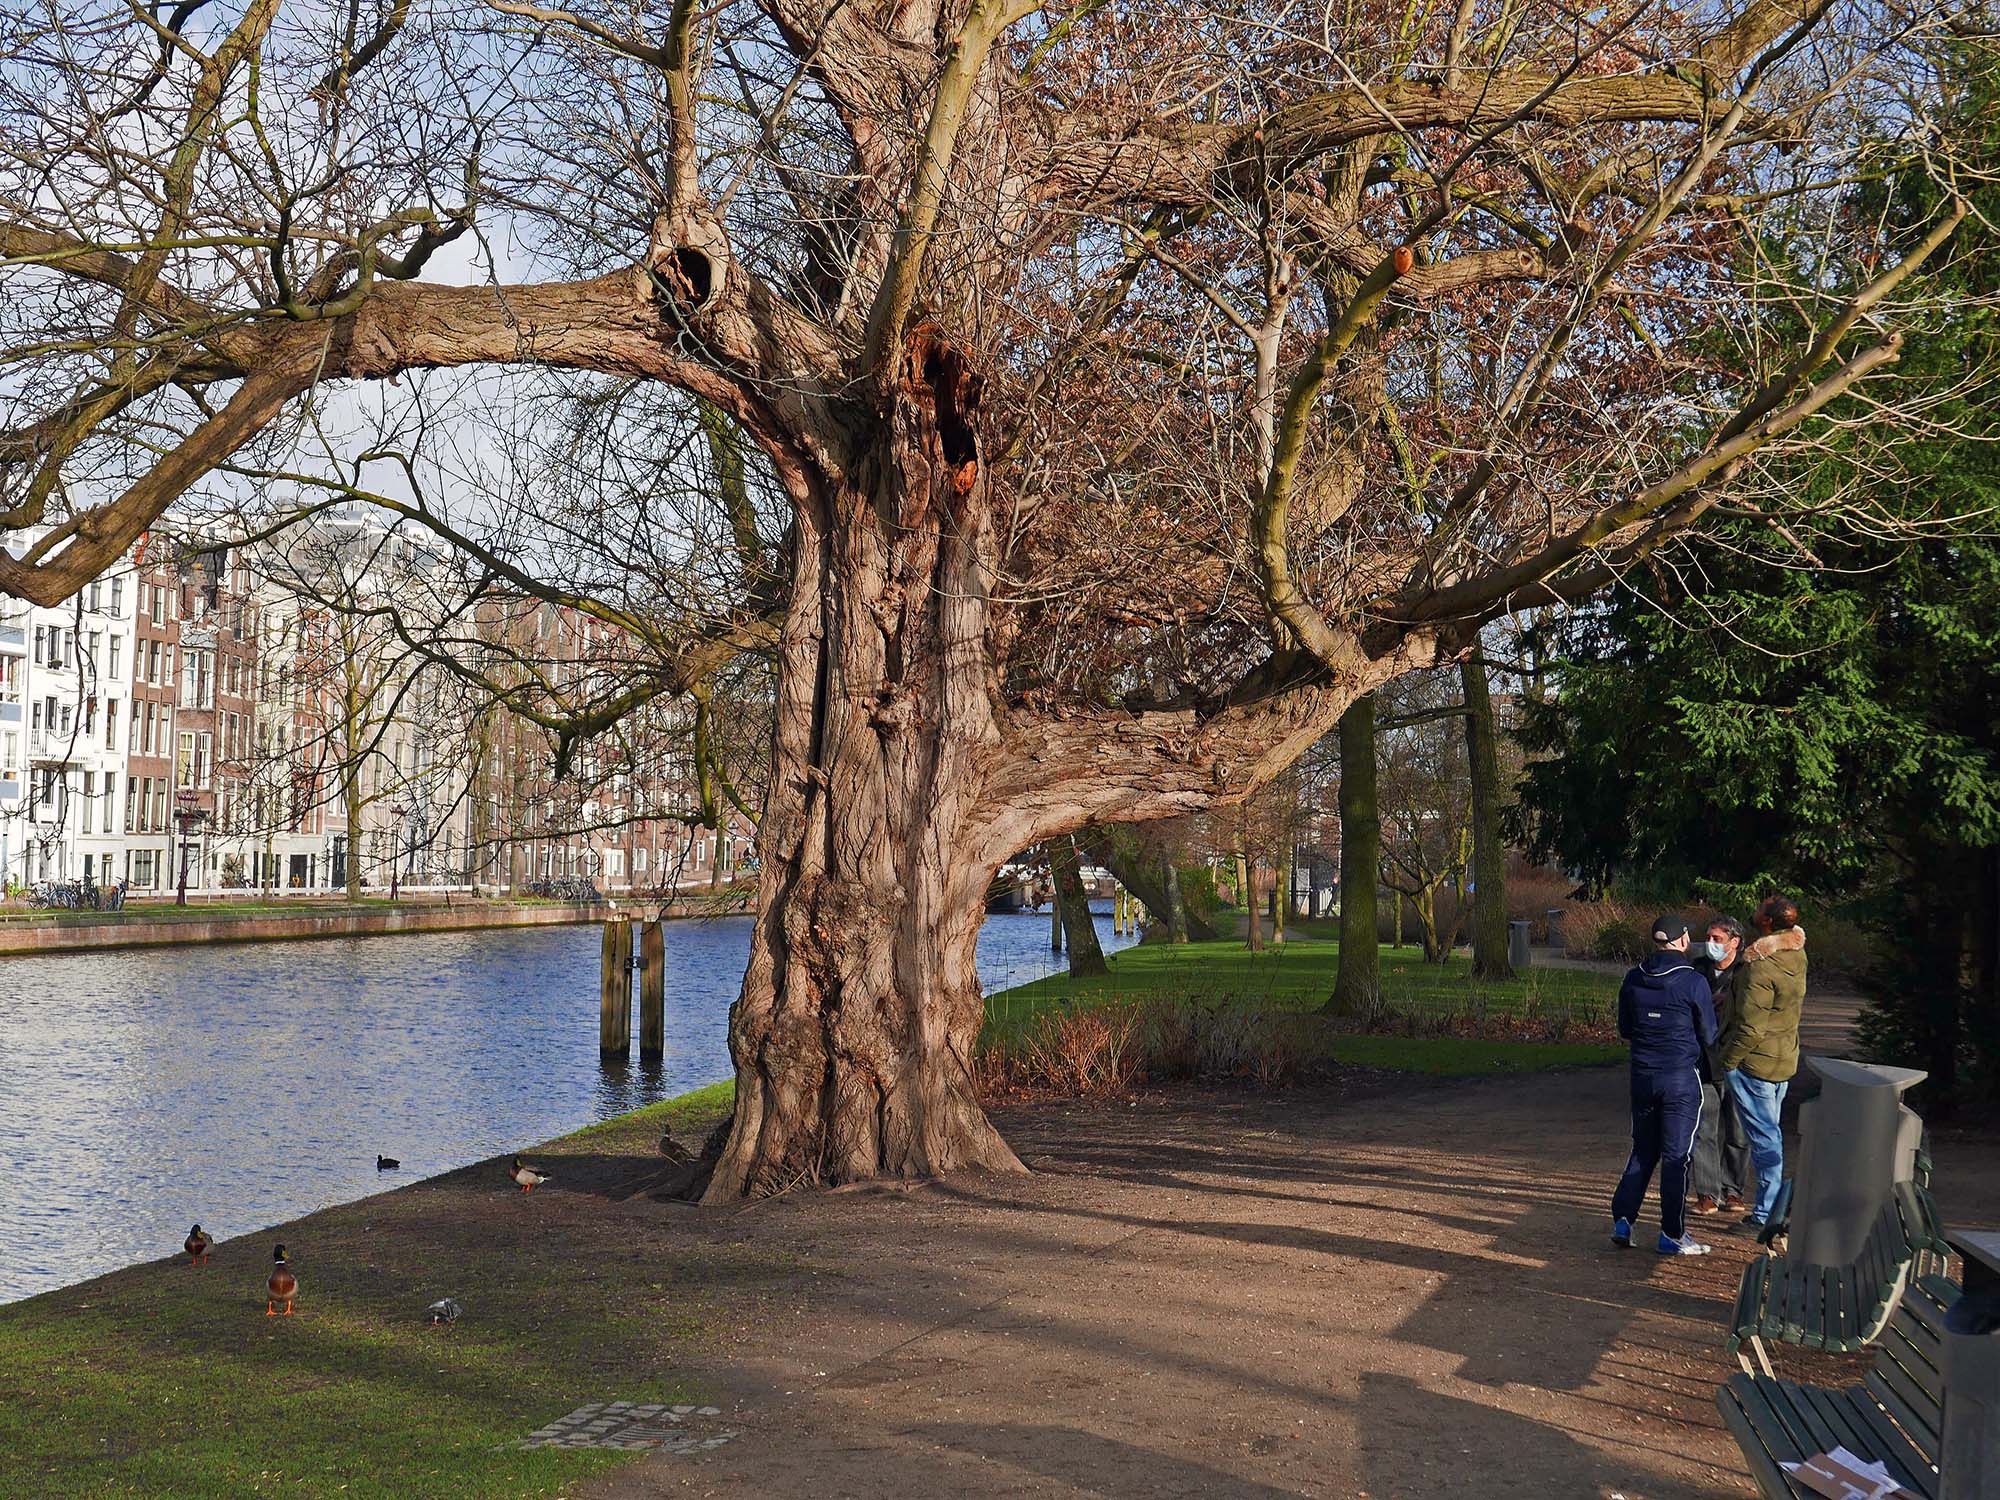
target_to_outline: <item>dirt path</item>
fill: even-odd
[[[722,1215],[633,1202],[681,1233],[796,1255],[805,1269],[708,1374],[742,1437],[705,1458],[651,1458],[581,1491],[608,1500],[648,1496],[1622,1496],[1629,1500],[1754,1494],[1710,1400],[1727,1372],[1720,1324],[1749,1245],[1736,1241],[1705,1261],[1672,1261],[1607,1245],[1605,1200],[1626,1148],[1622,1070],[1603,1069],[1502,1081],[1412,1086],[1366,1083],[1340,1094],[1152,1096],[1118,1109],[1055,1107],[1006,1111],[1004,1124],[1035,1176],[793,1197]],[[1940,1145],[1940,1182],[1953,1218],[2000,1220],[2000,1174],[1991,1152]],[[1853,1362],[1801,1355],[1793,1368],[1838,1380]]]

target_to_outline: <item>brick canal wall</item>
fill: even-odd
[[[546,903],[528,905],[468,900],[464,902],[357,907],[332,905],[262,912],[206,910],[198,906],[70,916],[41,916],[0,921],[0,956],[164,945],[289,940],[599,922],[610,916],[652,916],[657,908],[620,901],[619,906]],[[668,908],[664,916],[696,916],[694,908]]]

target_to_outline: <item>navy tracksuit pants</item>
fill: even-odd
[[[1631,1072],[1633,1150],[1612,1201],[1613,1217],[1635,1222],[1656,1167],[1660,1168],[1661,1228],[1667,1237],[1678,1240],[1685,1236],[1685,1202],[1690,1165],[1701,1114],[1702,1099],[1699,1075],[1693,1067],[1668,1071],[1634,1068]]]

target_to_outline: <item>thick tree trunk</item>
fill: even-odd
[[[1278,856],[1278,866],[1274,875],[1272,912],[1273,922],[1273,944],[1284,944],[1287,909],[1290,900],[1293,875],[1293,855],[1289,839],[1281,846]]]
[[[1338,801],[1341,829],[1341,905],[1338,967],[1334,992],[1327,1009],[1339,1014],[1358,1014],[1372,1004],[1380,986],[1376,896],[1380,857],[1380,832],[1376,794],[1374,699],[1372,693],[1356,700],[1342,715],[1339,726],[1341,776]]]
[[[1500,795],[1495,724],[1485,664],[1477,655],[1461,664],[1460,671],[1466,716],[1473,846],[1472,972],[1476,978],[1501,979],[1513,977],[1508,955],[1508,920],[1505,890],[1505,855],[1500,832]]]
[[[983,1012],[974,948],[992,878],[1013,854],[1104,817],[1163,818],[1232,802],[1296,760],[1361,690],[1434,659],[1435,639],[1417,631],[1391,656],[1354,659],[1352,679],[1232,705],[1204,719],[1189,710],[1049,716],[998,707],[994,636],[1010,627],[988,605],[998,566],[990,505],[969,418],[977,387],[956,353],[922,329],[911,336],[887,420],[855,402],[852,432],[824,435],[829,459],[777,464],[793,505],[785,617],[777,640],[771,771],[759,833],[760,900],[743,987],[729,1022],[737,1101],[703,1189],[709,1202],[814,1182],[1023,1168],[983,1113],[972,1075]]]
[[[760,903],[742,993],[732,1012],[730,1043],[738,1081],[734,1116],[705,1191],[709,1200],[778,1190],[793,1182],[935,1175],[963,1169],[1023,1170],[981,1109],[971,1070],[983,1009],[974,956],[987,890],[1007,851],[979,841],[989,754],[998,741],[989,670],[987,586],[994,573],[986,490],[963,431],[965,391],[954,361],[921,350],[910,382],[898,388],[894,420],[854,466],[853,484],[830,492],[798,479],[789,604],[778,653],[772,773],[760,830]]]
[[[1075,840],[1065,835],[1047,841],[1055,889],[1055,901],[1060,914],[1069,956],[1069,972],[1072,977],[1103,975],[1109,971],[1094,927],[1080,872]]]

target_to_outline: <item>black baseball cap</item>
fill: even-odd
[[[1656,944],[1669,944],[1687,936],[1690,930],[1687,922],[1681,915],[1668,913],[1656,917],[1652,925],[1652,937]]]

